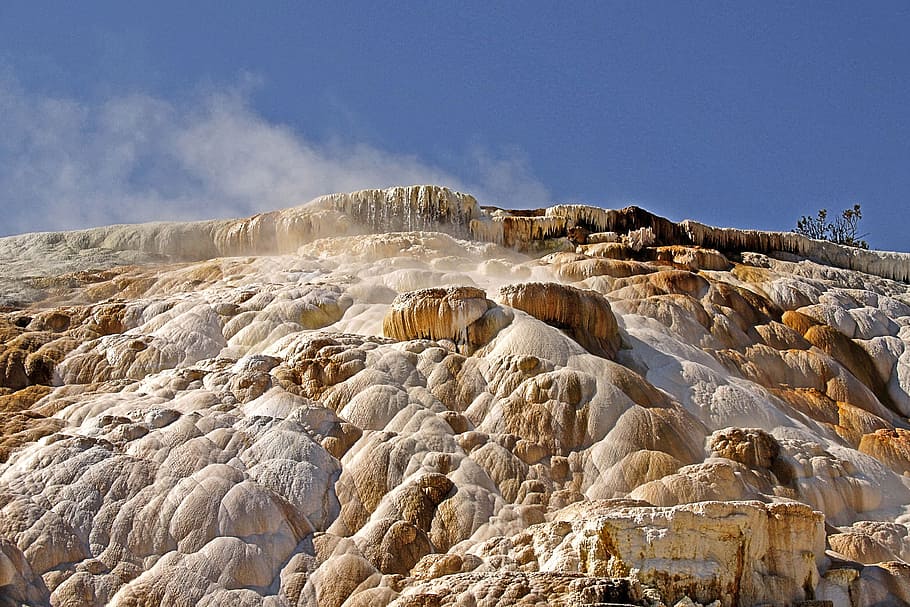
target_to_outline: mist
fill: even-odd
[[[337,134],[326,143],[310,141],[289,125],[269,122],[253,107],[249,87],[242,83],[190,95],[178,101],[141,93],[126,93],[88,101],[28,91],[12,76],[0,76],[0,201],[4,219],[0,226],[0,236],[37,231],[55,231],[121,223],[237,217],[302,204],[321,194],[409,184],[440,184],[475,195],[481,202],[507,206],[542,206],[551,202],[547,188],[534,176],[521,149],[493,151],[477,144],[466,149],[461,169],[441,168],[412,155],[393,153]]]

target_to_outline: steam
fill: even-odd
[[[502,206],[542,206],[550,202],[546,188],[532,175],[526,158],[519,149],[495,153],[475,146],[468,155],[468,172],[475,178],[467,180],[411,155],[395,154],[364,144],[336,140],[325,145],[309,141],[286,125],[271,123],[256,112],[242,86],[202,94],[180,103],[140,93],[112,96],[96,103],[39,94],[26,90],[13,78],[0,75],[0,207],[3,212],[0,236],[24,232],[60,230],[119,223],[235,217],[301,204],[322,194],[388,186],[427,183],[445,185]]]

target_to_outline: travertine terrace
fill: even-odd
[[[638,209],[606,210],[578,204],[515,212],[482,205],[471,196],[433,185],[328,195],[305,205],[237,220],[112,226],[75,232],[30,234],[0,239],[0,605],[137,606],[595,605],[901,605],[910,597],[910,255],[852,249],[791,234],[715,228],[691,221],[675,223]]]

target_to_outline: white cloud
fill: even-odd
[[[402,184],[437,183],[475,194],[481,201],[522,206],[547,204],[548,192],[531,174],[525,157],[516,150],[504,155],[478,150],[471,155],[477,177],[472,184],[413,156],[391,153],[368,145],[344,142],[321,145],[306,140],[286,125],[269,123],[251,108],[244,87],[207,93],[185,104],[137,94],[112,97],[95,104],[64,98],[55,98],[26,91],[13,78],[0,76],[0,208],[3,213],[0,235],[39,230],[58,230],[116,223],[239,216],[300,204],[321,194]]]
[[[549,192],[545,186],[533,176],[529,160],[522,150],[515,148],[507,148],[498,154],[494,154],[484,147],[475,145],[471,154],[478,176],[483,197],[490,204],[503,207],[528,209],[552,204]]]

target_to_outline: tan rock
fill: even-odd
[[[887,464],[898,473],[903,474],[910,471],[910,431],[900,428],[882,428],[862,436],[858,446],[859,451],[866,453]]]
[[[362,529],[358,536],[360,549],[364,556],[382,573],[408,575],[421,558],[433,551],[433,546],[426,532],[410,522],[388,518],[383,518],[370,523]]]
[[[724,606],[770,601],[793,602],[806,598],[807,588],[814,588],[820,578],[814,558],[821,558],[824,551],[823,515],[800,503],[764,505],[757,502],[707,502],[667,508],[613,505],[606,501],[600,505],[590,503],[567,507],[556,516],[552,525],[569,522],[572,529],[558,546],[536,553],[543,571],[549,562],[568,564],[570,554],[576,554],[578,570],[589,575],[627,575],[631,572],[643,585],[655,587],[665,601],[674,602],[686,596],[705,604],[718,599]]]
[[[743,429],[737,428],[729,428],[716,431],[709,437],[709,446],[713,456],[727,458],[741,463],[751,468],[757,468],[770,469],[779,455],[780,447],[775,438],[763,430],[756,428]]]
[[[626,260],[633,257],[634,251],[630,245],[620,242],[603,242],[599,243],[584,245],[578,247],[578,252],[584,255],[597,258],[620,260]]]
[[[706,501],[724,502],[751,499],[758,497],[744,481],[735,466],[721,460],[679,468],[678,472],[638,486],[628,494],[631,498],[644,501],[657,506],[667,507]]]
[[[554,267],[558,278],[567,282],[577,282],[599,276],[615,278],[621,278],[654,272],[654,268],[645,263],[638,261],[611,259],[561,253],[551,257],[549,261]]]
[[[445,289],[427,289],[406,293],[396,297],[383,323],[383,331],[386,336],[399,340],[418,339],[450,340],[465,348],[468,353],[488,342],[499,330],[511,321],[508,313],[496,307],[494,303],[486,299],[484,291],[470,286]]]
[[[668,453],[661,451],[642,449],[624,456],[620,461],[603,471],[585,476],[593,477],[593,483],[586,491],[586,495],[591,499],[599,499],[612,498],[628,494],[636,488],[675,473],[683,466],[682,462]]]
[[[352,594],[375,587],[379,584],[381,577],[374,566],[360,555],[351,553],[343,553],[335,555],[310,576],[297,604],[300,605],[317,605],[331,607],[340,607]]]
[[[616,321],[608,302],[603,296],[591,291],[583,291],[569,286],[552,283],[527,283],[519,285],[512,285],[501,288],[498,300],[501,304],[522,310],[543,321],[563,330],[589,351],[597,355],[612,358],[620,347],[620,338]]]
[[[657,260],[671,263],[691,271],[706,270],[725,270],[731,267],[729,260],[717,250],[676,245],[658,247],[654,248],[654,255]]]
[[[552,605],[563,607],[581,604],[615,603],[620,604],[640,600],[641,588],[630,580],[613,580],[550,572],[544,573],[530,573],[504,570],[499,572],[455,574],[409,587],[389,607],[434,607],[448,605],[479,604],[486,599],[491,605],[503,606],[515,604],[544,607]]]
[[[529,211],[494,210],[443,188],[417,186],[330,196],[309,205],[238,220],[121,226],[0,239],[0,485],[0,603],[93,605],[214,605],[531,604],[647,603],[652,604],[796,604],[811,597],[841,605],[898,604],[909,596],[904,563],[910,555],[905,513],[910,500],[901,438],[910,404],[910,290],[880,276],[909,277],[907,256],[850,251],[790,235],[726,230],[664,220],[639,209],[611,210],[569,205]],[[818,551],[820,517],[804,506],[740,501],[802,501],[826,515],[832,546],[867,564]],[[496,306],[486,297],[508,282],[534,281],[506,289],[517,301]],[[382,338],[385,316],[414,331]],[[828,259],[834,266],[796,258]]]
[[[898,560],[900,558],[870,535],[856,532],[848,532],[829,535],[828,540],[832,549],[847,558],[866,564],[872,564]]]

